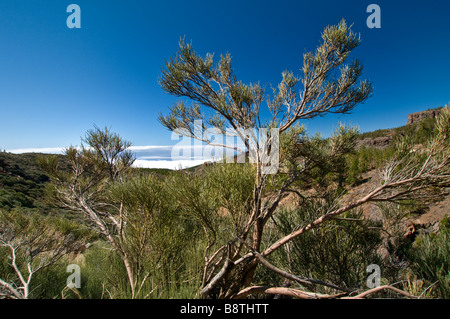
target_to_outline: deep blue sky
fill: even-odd
[[[374,96],[355,110],[353,114],[339,118],[334,116],[307,122],[311,133],[318,131],[327,137],[340,121],[359,125],[362,131],[405,125],[409,113],[442,106],[450,101],[450,2],[446,0],[412,1],[351,0],[339,1],[261,0],[193,1],[55,0],[36,1],[30,0],[0,0],[0,148],[10,150],[25,148],[59,147],[80,144],[80,136],[94,125],[110,127],[135,145],[171,145],[170,134],[157,120],[158,112],[164,112],[177,100],[160,89],[157,81],[166,60],[175,54],[180,37],[185,36],[200,54],[213,53],[218,57],[223,53],[231,53],[238,78],[247,83],[259,81],[263,84],[277,85],[281,78],[281,72],[287,69],[299,74],[303,52],[315,50],[320,40],[320,34],[326,25],[336,24],[344,17],[362,37],[362,45],[354,51],[353,56],[359,58],[365,66],[364,76],[374,83]],[[366,8],[372,2],[381,6],[382,29],[369,29],[366,24],[367,15]],[[81,29],[70,29],[66,27],[67,7],[72,2],[81,7]]]

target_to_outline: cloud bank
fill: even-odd
[[[207,161],[213,161],[212,157],[206,157],[202,156],[202,151],[204,147],[201,145],[189,145],[177,146],[176,150],[173,155],[174,146],[170,145],[150,145],[148,146],[132,146],[128,149],[135,154],[136,159],[133,165],[134,167],[145,168],[156,168],[173,169],[188,168],[194,166],[200,165]],[[6,151],[14,154],[33,153],[56,154],[63,154],[65,147],[53,147],[51,148],[27,148],[7,150]]]

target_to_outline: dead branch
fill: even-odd
[[[242,299],[252,294],[267,294],[282,295],[295,298],[302,299],[335,299],[347,295],[347,293],[343,293],[335,295],[331,295],[321,294],[306,292],[301,290],[283,287],[273,287],[257,286],[254,286],[243,289],[231,298],[236,299]]]
[[[335,294],[333,295],[312,293],[304,291],[297,289],[288,288],[284,287],[274,287],[256,286],[248,287],[242,290],[232,297],[234,299],[242,299],[252,294],[271,294],[282,295],[299,299],[363,299],[375,293],[386,290],[390,290],[407,297],[413,299],[417,299],[418,297],[412,295],[402,290],[389,285],[385,285],[383,286],[377,287],[366,291],[355,296],[348,296],[348,293]]]
[[[340,299],[362,299],[372,294],[385,290],[390,290],[407,297],[413,299],[417,299],[418,297],[412,295],[402,290],[389,285],[385,285],[383,286],[377,287],[366,291],[355,296],[344,297]]]
[[[227,258],[222,268],[213,279],[209,282],[207,286],[204,287],[201,292],[202,295],[209,295],[213,289],[217,286],[224,276],[228,274],[228,273],[234,265],[233,261],[232,261],[228,258]]]

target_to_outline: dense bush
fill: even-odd
[[[450,227],[449,218],[445,217],[440,224],[440,230],[436,233],[420,234],[409,252],[409,257],[411,261],[410,268],[417,277],[425,280],[427,285],[432,285],[435,296],[441,298],[450,299]]]
[[[361,212],[354,211],[347,214],[322,226],[313,229],[286,246],[274,259],[282,268],[300,276],[321,280],[344,288],[357,289],[366,289],[365,282],[368,275],[366,271],[367,265],[376,264],[382,267],[384,262],[377,253],[382,241],[379,231],[372,228],[375,224],[362,218]],[[276,224],[282,233],[290,233],[292,229],[302,227],[319,216],[332,202],[313,202],[296,209],[282,211],[276,220]],[[318,286],[313,289],[318,292],[324,292],[324,286]]]

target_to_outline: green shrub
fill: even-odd
[[[343,287],[352,288],[361,288],[364,284],[367,277],[366,269],[369,264],[377,264],[382,268],[383,262],[376,252],[382,241],[378,231],[371,228],[372,224],[362,218],[362,213],[354,211],[346,214],[340,218],[329,222],[319,227],[312,229],[294,240],[273,259],[283,268],[299,276],[317,279]],[[303,227],[316,218],[332,203],[313,202],[291,211],[285,210],[277,218],[276,223],[283,234],[288,234],[295,228]],[[314,288],[318,292],[323,291],[323,287],[318,286]]]
[[[409,257],[411,261],[411,268],[418,278],[424,278],[431,286],[433,283],[436,288],[434,290],[437,297],[446,299],[450,299],[450,230],[448,217],[446,217],[441,221],[439,233],[422,234],[417,237],[415,242],[409,253]]]

